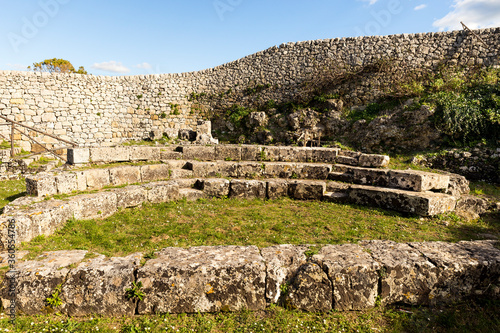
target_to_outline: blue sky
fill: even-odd
[[[145,0],[141,1],[119,0],[0,0],[0,70],[24,70],[32,63],[55,57],[69,60],[75,67],[82,66],[90,73],[96,75],[129,75],[185,72],[210,68],[285,42],[367,35],[382,35],[450,30],[459,29],[461,20],[471,28],[500,27],[500,0],[294,0]]]

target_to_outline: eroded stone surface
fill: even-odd
[[[74,213],[74,217],[79,220],[101,218],[105,218],[110,216],[114,214],[117,210],[117,195],[112,192],[101,192],[97,193],[80,195],[79,196],[70,198],[70,201],[78,203],[78,207]]]
[[[308,246],[304,245],[279,245],[261,249],[261,253],[266,263],[266,299],[272,303],[278,303],[281,295],[281,287],[287,283],[290,283],[292,278],[297,272],[299,268],[306,263],[307,259],[304,253],[308,250]]]
[[[246,199],[252,199],[256,198],[265,199],[266,197],[266,182],[254,180],[232,180],[230,186],[230,191],[229,196],[233,198]]]
[[[67,194],[72,192],[78,190],[78,188],[77,175],[73,173],[69,173],[65,172],[66,173],[59,174],[55,176],[55,181],[57,189],[58,194]]]
[[[150,183],[143,186],[148,190],[148,201],[152,203],[159,203],[177,200],[179,197],[179,185],[174,181],[167,182],[160,182]]]
[[[137,183],[141,182],[141,167],[135,166],[122,166],[109,169],[110,177],[110,183],[115,186],[129,184]]]
[[[131,283],[135,281],[134,275],[134,271],[139,265],[143,255],[139,253],[121,258],[107,258],[103,256],[87,260],[81,263],[69,272],[67,279],[62,288],[61,298],[63,302],[62,311],[70,316],[83,316],[92,313],[111,316],[131,316],[135,314],[135,300],[126,298],[126,289],[134,287]]]
[[[488,210],[489,206],[488,202],[481,198],[475,196],[469,195],[463,195],[457,202],[455,213],[461,217],[469,220],[473,220],[477,219]]]
[[[215,148],[214,146],[184,146],[182,147],[183,157],[185,159],[196,159],[204,161],[212,161],[216,159]]]
[[[322,148],[318,147],[313,149],[311,154],[313,162],[331,163],[335,163],[339,152],[339,149],[331,148]]]
[[[132,185],[124,188],[111,189],[111,191],[116,194],[117,200],[117,208],[127,208],[134,207],[138,206],[147,201],[147,190],[142,186],[136,185]]]
[[[139,147],[130,147],[129,154],[129,160],[132,161],[159,161],[160,159],[160,149],[161,148],[157,147],[137,146]]]
[[[218,160],[225,160],[238,161],[242,159],[241,157],[242,155],[242,150],[240,146],[230,145],[217,145],[215,148],[215,159]]]
[[[389,165],[390,161],[390,157],[385,155],[365,154],[363,154],[359,156],[359,158],[358,165],[362,167],[370,167],[374,168],[379,167],[386,167]]]
[[[45,196],[49,196],[57,194],[57,187],[54,176],[50,174],[44,173],[40,173],[36,175],[26,177],[26,190],[28,195],[32,195],[40,197]]]
[[[110,185],[110,178],[109,169],[91,169],[85,171],[87,187],[91,190],[96,189],[101,189],[106,186]]]
[[[271,200],[289,196],[288,195],[289,183],[289,180],[283,179],[271,179],[267,180],[267,198]]]
[[[139,268],[137,274],[138,281],[142,282],[144,292],[146,296],[139,304],[139,314],[162,313],[186,313],[248,310],[262,310],[266,307],[265,296],[265,265],[257,247],[253,246],[245,247],[227,246],[225,247],[195,247],[187,249],[177,248],[167,248],[157,253],[157,258],[147,261],[145,265]]]
[[[113,162],[124,162],[129,161],[129,155],[130,147],[116,146],[118,147],[100,147],[90,148],[90,162],[102,162],[106,163]]]
[[[313,261],[318,263],[326,272],[330,280],[333,284],[333,289],[334,309],[343,311],[350,310],[361,310],[371,308],[375,306],[375,301],[378,294],[377,290],[378,286],[378,272],[381,267],[373,258],[358,245],[352,244],[345,244],[343,245],[336,245],[326,246],[321,249],[318,254],[313,256]]]
[[[434,190],[441,190],[446,191],[448,188],[450,176],[439,174],[415,170],[391,170],[389,173],[390,180],[388,185],[391,187],[415,191],[420,192]]]
[[[89,148],[69,148],[67,151],[67,155],[68,163],[73,164],[84,164],[89,163],[90,159],[90,152]]]
[[[226,179],[215,178],[213,179],[204,179],[201,186],[206,196],[211,197],[217,197],[217,198],[229,196],[230,185],[230,181]]]
[[[323,181],[311,181],[302,180],[298,181],[291,181],[288,186],[289,196],[295,199],[302,200],[321,200],[325,192],[326,188],[326,183]]]
[[[329,312],[332,308],[332,284],[327,275],[318,264],[312,263],[308,263],[301,266],[288,287],[287,293],[284,297],[284,303],[286,307],[312,312]]]
[[[155,164],[153,165],[145,165],[141,167],[141,178],[143,182],[147,182],[163,180],[169,179],[170,175],[170,166],[167,164]]]

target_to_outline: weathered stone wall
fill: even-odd
[[[310,93],[322,78],[369,67],[375,63],[383,61],[390,67],[411,70],[432,69],[442,63],[469,65],[498,65],[498,51],[500,47],[500,27],[475,31],[487,44],[488,48],[473,35],[462,31],[435,33],[409,34],[386,36],[332,39],[283,44],[214,68],[190,73],[119,77],[110,77],[70,74],[46,74],[26,72],[0,71],[0,113],[13,119],[74,141],[82,145],[113,144],[128,139],[142,139],[154,130],[196,128],[196,120],[213,116],[214,98],[190,99],[192,93],[215,97],[216,103],[225,105],[261,103],[271,100],[282,102]],[[340,93],[344,99],[353,104],[363,104],[384,95],[387,78],[374,71],[367,70],[357,80],[339,84],[331,91]],[[25,138],[18,137],[25,149],[33,149]],[[8,135],[7,128],[2,125],[0,134]],[[50,143],[54,140],[43,136],[39,140]]]

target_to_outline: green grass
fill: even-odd
[[[24,179],[20,180],[2,181],[0,183],[0,212],[2,211],[4,206],[16,199],[20,197],[25,195],[25,183]]]
[[[11,325],[5,315],[0,315],[0,329],[15,332],[118,332],[126,333],[131,332],[191,332],[205,333],[248,332],[288,332],[292,333],[351,332],[451,332],[498,332],[500,328],[500,320],[498,314],[500,301],[476,300],[454,304],[450,307],[435,308],[401,307],[379,307],[365,311],[348,312],[308,313],[271,306],[264,311],[253,312],[245,311],[234,313],[161,315],[114,318],[91,316],[80,318],[70,318],[61,315],[29,316],[18,317],[15,328]]]
[[[51,236],[40,236],[19,247],[23,250],[28,250],[35,254],[44,251],[82,249],[104,254],[108,256],[121,256],[139,251],[147,252],[167,247],[179,247],[229,245],[255,245],[259,247],[265,247],[277,244],[336,244],[371,239],[386,239],[398,242],[417,241],[452,241],[480,239],[479,234],[487,234],[500,235],[500,227],[499,222],[482,220],[472,221],[461,220],[452,214],[433,218],[409,217],[398,213],[352,205],[342,205],[333,203],[297,201],[285,199],[271,201],[226,199],[208,199],[195,202],[179,201],[153,205],[148,203],[141,208],[123,210],[104,220],[70,221],[59,231]]]

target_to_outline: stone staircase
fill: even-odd
[[[431,216],[455,210],[458,196],[450,176],[412,170],[394,170],[384,169],[389,163],[389,156],[364,154],[332,148],[279,147],[250,145],[228,145],[206,146],[187,145],[171,147],[108,147],[68,149],[68,159],[73,165],[65,165],[66,170],[57,170],[26,177],[27,192],[30,196],[17,199],[4,208],[4,214],[0,216],[0,226],[6,226],[9,216],[18,219],[18,241],[28,241],[39,235],[49,235],[62,226],[70,218],[84,219],[105,218],[115,213],[118,209],[137,206],[147,202],[157,203],[181,199],[193,200],[215,197],[274,199],[288,197],[299,200],[320,200],[339,203],[351,203],[372,206],[425,216]],[[55,195],[68,196],[61,199],[45,200]],[[0,240],[5,245],[7,235],[3,231]],[[120,162],[137,163],[130,165],[120,165]],[[117,164],[112,166],[106,166],[107,162]],[[91,160],[93,167],[88,169]]]

